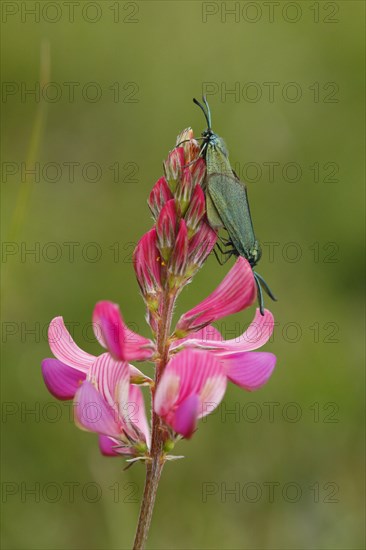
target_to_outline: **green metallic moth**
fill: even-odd
[[[261,314],[264,315],[264,304],[262,287],[272,300],[276,299],[266,282],[254,269],[261,257],[262,251],[259,243],[255,236],[249,205],[246,186],[238,177],[231,167],[228,157],[228,152],[223,139],[213,132],[211,122],[211,112],[205,95],[202,104],[194,98],[194,103],[199,106],[204,114],[207,124],[207,128],[202,134],[202,142],[200,154],[206,161],[206,175],[204,187],[208,222],[215,231],[222,228],[227,231],[229,239],[221,239],[227,249],[224,251],[217,245],[221,253],[229,257],[233,255],[245,257],[252,268],[258,291],[258,300]],[[218,261],[222,263],[218,256],[215,252]]]

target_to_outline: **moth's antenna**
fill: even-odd
[[[211,113],[209,105],[207,101],[207,99],[205,95],[203,97],[203,101],[206,107],[207,111],[208,118],[209,130],[211,130],[212,126],[211,117]]]
[[[193,98],[193,102],[197,105],[199,106],[203,113],[205,117],[208,127],[209,130],[211,130],[210,117],[205,108],[196,98]]]
[[[258,298],[260,313],[263,317],[264,315],[264,306],[263,295],[259,279],[258,278],[256,273],[254,271],[253,273],[254,277],[257,288],[258,296]]]

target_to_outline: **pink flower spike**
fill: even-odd
[[[221,355],[226,371],[229,380],[240,387],[248,391],[255,391],[264,385],[270,377],[274,369],[276,362],[276,355],[266,352],[235,352]]]
[[[136,276],[142,293],[150,308],[153,309],[157,307],[157,297],[161,290],[161,262],[160,253],[157,246],[157,237],[156,230],[154,227],[141,238],[137,245],[133,255],[133,260]]]
[[[189,239],[194,235],[201,220],[204,215],[205,211],[205,198],[204,193],[200,185],[197,185],[194,190],[187,212],[185,216],[185,221],[187,225],[188,233]]]
[[[47,388],[53,396],[61,400],[68,400],[73,398],[77,390],[86,377],[85,373],[69,366],[56,359],[50,358],[42,360],[42,374]]]
[[[196,330],[223,317],[240,311],[252,304],[256,296],[256,286],[252,270],[248,261],[241,256],[214,292],[198,305],[182,316],[178,322],[176,332],[179,336],[193,330]]]
[[[189,270],[190,272],[195,273],[203,264],[211,252],[215,245],[217,240],[217,234],[204,220],[199,227],[196,233],[189,242],[188,256]]]
[[[182,171],[185,163],[184,147],[177,147],[169,153],[168,159],[164,162],[164,166],[165,176],[169,187],[173,194],[175,193],[176,187],[179,180],[180,180]]]
[[[156,231],[158,239],[158,247],[165,262],[168,261],[175,242],[177,227],[177,219],[176,204],[174,199],[170,199],[164,206],[161,211],[156,224]]]
[[[175,283],[178,281],[174,281],[174,276],[184,276],[186,269],[187,263],[188,245],[188,241],[187,228],[185,223],[183,219],[180,222],[179,230],[176,239],[174,249],[171,256],[169,264],[169,272],[173,275],[171,278]]]
[[[120,310],[118,305],[108,301],[102,301],[96,304],[93,314],[93,326],[96,337],[101,345],[109,351],[114,358],[124,361],[134,360],[139,361],[150,360],[154,351],[154,346],[152,341],[139,335],[131,330],[126,326],[120,313]]]
[[[173,196],[164,177],[161,177],[154,186],[151,192],[148,200],[148,204],[151,211],[155,219],[157,219],[163,207],[167,202],[173,198]]]
[[[186,437],[190,437],[194,431],[197,419],[209,414],[218,406],[224,395],[226,388],[226,374],[219,360],[212,353],[189,349],[186,349],[174,356],[167,365],[156,391],[154,402],[154,409],[164,420],[169,425],[177,432]],[[197,395],[199,400],[197,404]]]
[[[78,347],[67,330],[62,317],[56,317],[51,322],[48,331],[48,339],[51,350],[58,360],[67,365],[78,370],[86,373],[95,361],[95,357],[89,353],[85,352]]]

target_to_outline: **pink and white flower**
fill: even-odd
[[[149,442],[148,433],[141,391],[135,384],[149,384],[153,381],[127,361],[131,360],[140,361],[151,359],[155,349],[153,342],[128,329],[121,316],[117,305],[106,301],[97,303],[93,315],[93,326],[95,334],[101,345],[109,351],[96,358],[79,348],[68,331],[61,316],[51,320],[48,335],[50,347],[56,359],[50,358],[42,361],[42,373],[47,387],[52,395],[61,400],[75,399],[76,420],[78,425],[102,435],[103,449],[106,449],[107,442],[106,437],[112,436],[115,445],[117,439],[122,447],[117,451],[109,454],[127,453],[134,454],[134,446]],[[137,424],[120,415],[120,411],[128,407],[129,403],[136,408]],[[97,410],[98,416],[90,420],[83,412],[89,397]],[[131,445],[127,446],[126,437]]]

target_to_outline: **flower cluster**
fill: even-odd
[[[207,223],[204,191],[202,187],[206,170],[205,162],[199,155],[199,147],[193,136],[192,129],[187,129],[178,137],[177,144],[164,163],[164,176],[157,181],[150,194],[148,203],[154,219],[154,227],[140,239],[134,253],[134,268],[146,309],[146,318],[153,335],[151,340],[138,335],[127,327],[116,304],[108,301],[99,302],[94,309],[93,325],[96,338],[106,352],[96,357],[80,349],[69,334],[61,316],[53,319],[49,328],[49,345],[56,359],[45,359],[42,363],[43,377],[50,392],[59,399],[74,399],[75,422],[83,429],[99,434],[100,450],[106,455],[129,455],[137,459],[150,457],[153,434],[162,439],[164,449],[170,449],[180,437],[190,438],[196,429],[198,419],[212,412],[221,402],[229,381],[250,392],[259,388],[269,379],[277,360],[272,353],[254,351],[266,343],[272,334],[274,324],[272,314],[266,309],[263,317],[257,310],[253,321],[243,334],[234,339],[224,340],[213,323],[226,316],[240,311],[252,305],[256,298],[256,286],[251,267],[245,259],[240,257],[216,289],[203,301],[180,317],[174,329],[170,327],[175,301],[180,292],[200,268],[216,244],[217,234]],[[145,412],[142,385],[150,390],[155,421],[149,426]],[[155,364],[155,380],[151,379],[129,362],[149,361]]]

